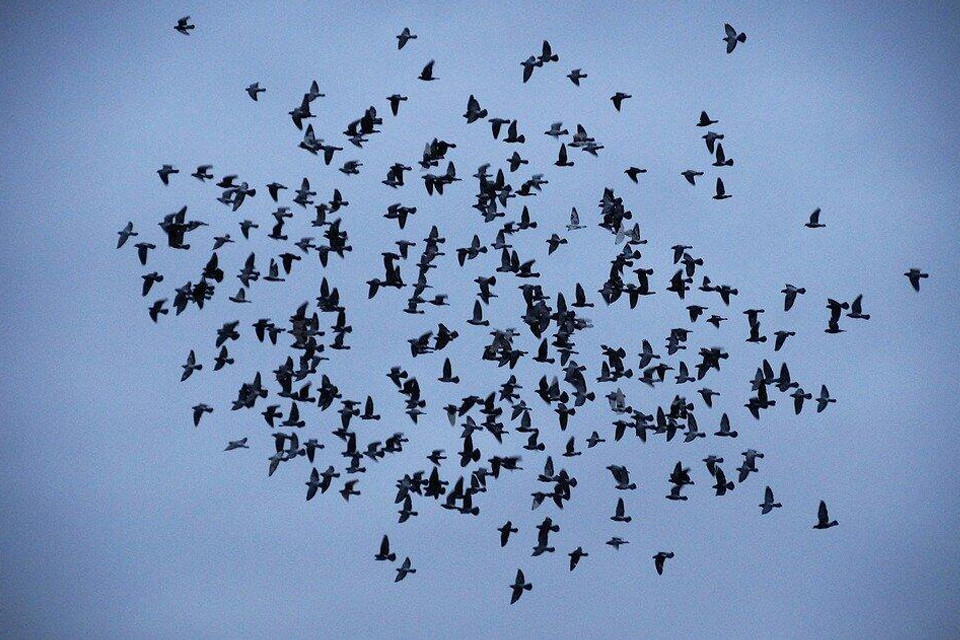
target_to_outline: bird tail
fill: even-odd
[[[737,36],[737,40],[741,43],[745,42],[747,38],[746,34],[745,33],[741,33]]]

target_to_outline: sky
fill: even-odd
[[[945,638],[960,636],[960,549],[957,542],[960,288],[960,123],[958,9],[949,2],[899,6],[870,3],[534,3],[201,3],[73,4],[9,2],[0,29],[4,82],[0,92],[0,238],[0,363],[0,629],[10,638],[470,638],[750,637]],[[504,167],[515,146],[531,164],[507,178],[517,186],[533,172],[551,181],[528,205],[539,228],[514,238],[519,254],[536,259],[545,293],[569,297],[579,281],[598,307],[586,310],[595,327],[577,335],[578,359],[595,378],[602,344],[625,347],[632,367],[643,338],[659,350],[671,327],[690,326],[684,307],[693,299],[730,318],[719,330],[696,322],[689,347],[722,345],[731,355],[710,386],[722,393],[715,409],[697,408],[698,422],[712,432],[726,411],[740,438],[612,443],[611,412],[602,400],[577,411],[566,434],[532,390],[557,369],[524,360],[516,369],[544,441],[557,454],[571,433],[579,443],[595,429],[611,440],[575,459],[553,457],[579,481],[565,510],[528,508],[545,455],[524,452],[524,472],[504,476],[479,498],[476,519],[417,502],[421,516],[397,525],[393,483],[405,473],[428,468],[427,453],[460,445],[439,407],[470,393],[489,393],[510,374],[478,359],[487,331],[467,325],[478,277],[499,264],[495,252],[457,268],[452,249],[495,234],[472,210],[477,165]],[[271,432],[257,413],[228,410],[239,384],[278,365],[287,350],[255,343],[249,324],[261,317],[283,318],[317,294],[323,276],[340,288],[354,332],[324,370],[350,399],[374,395],[384,421],[360,426],[363,442],[402,430],[410,440],[402,453],[370,465],[349,505],[332,493],[303,502],[309,466],[301,459],[266,477]],[[341,213],[355,251],[326,268],[306,259],[282,286],[254,285],[244,309],[225,300],[237,285],[232,276],[251,250],[263,261],[280,250],[265,236],[273,207],[262,186],[275,179],[292,187],[308,176],[321,199],[338,187],[350,203]],[[598,223],[597,203],[606,185],[625,199],[648,240],[641,263],[655,269],[654,295],[631,312],[622,302],[605,309],[597,294],[618,247]],[[452,304],[416,317],[401,313],[406,293],[387,290],[368,302],[364,280],[383,274],[379,254],[401,237],[421,241],[434,224],[448,240],[430,281]],[[344,125],[375,104],[385,123],[362,151],[347,144],[337,158],[363,161],[360,176],[344,176],[303,151],[287,114],[315,78],[326,96],[314,104],[316,134],[340,145]],[[208,308],[150,323],[145,308],[201,269],[215,233],[238,235],[241,216],[261,221],[259,233],[218,252],[229,275]],[[743,408],[753,372],[763,358],[788,366],[809,392],[825,383],[838,401],[821,414],[791,412],[787,397],[755,423]],[[419,168],[396,193],[379,183],[392,162],[413,163],[434,136],[457,143],[448,155],[464,180],[431,199],[420,186]],[[210,226],[193,233],[191,252],[157,251],[143,270],[131,245],[116,251],[116,231],[131,219],[144,240],[161,240],[156,221],[183,206]],[[705,261],[698,273],[741,290],[730,308],[698,291],[685,302],[662,290],[673,271],[669,247],[678,242]],[[597,158],[573,152],[574,168],[553,167],[557,144],[542,134],[554,121],[583,125],[605,147]],[[717,452],[731,471],[750,447],[764,452],[759,473],[720,499],[700,459]],[[214,175],[238,174],[261,192],[234,214],[215,201],[217,190],[188,176],[198,164],[212,164]],[[526,145],[493,141],[487,124],[466,125],[461,115],[471,93],[495,116],[518,119]],[[430,412],[413,426],[385,373],[400,363],[421,381]],[[599,397],[620,385],[631,404],[647,412],[685,390],[669,383],[651,390],[634,380],[592,385]],[[498,275],[497,298],[486,311],[493,327],[522,327],[516,280]],[[411,360],[406,341],[442,321],[462,334],[446,351]],[[734,167],[714,169],[695,125],[702,108],[717,120]],[[796,330],[781,352],[748,343],[743,308],[763,307],[763,331]],[[826,298],[849,300],[861,292],[870,321],[842,320],[843,334],[826,335]],[[632,524],[610,522],[617,497],[607,464],[626,464],[640,488],[626,497]],[[229,347],[238,364],[213,373],[215,328],[240,319],[242,339]],[[372,561],[383,533],[418,572],[395,585],[393,565]],[[329,445],[320,461],[340,464],[331,430],[340,416],[310,411],[307,430]],[[667,476],[678,459],[694,469],[687,503],[667,502]],[[560,58],[522,85],[520,63],[547,38]],[[537,524],[548,514],[558,522],[557,553],[531,559]],[[393,201],[419,208],[403,232],[381,215]],[[511,607],[508,586],[520,567],[535,587]],[[168,277],[147,300],[140,297],[140,273],[156,269]],[[520,450],[522,434],[511,433],[502,447],[477,439],[486,456]],[[454,389],[435,381],[445,354],[464,381]],[[781,289],[787,281],[807,289],[792,311],[783,314]],[[206,368],[181,384],[179,367],[192,347]],[[732,55],[724,54],[723,22],[749,34]],[[757,506],[768,483],[785,507],[761,518]],[[826,531],[812,530],[821,498],[841,525]],[[901,274],[915,265],[931,274],[916,294]],[[509,518],[521,530],[504,550],[495,529]],[[662,549],[676,552],[663,576],[656,576],[651,556]],[[217,408],[194,429],[189,408],[201,400]],[[568,235],[563,228],[574,205],[589,228]],[[290,236],[310,235],[309,215],[297,210]],[[182,169],[165,188],[154,173],[165,162]],[[590,553],[571,574],[565,554],[579,545]],[[394,36],[407,26],[420,36],[398,53]],[[393,118],[384,98],[396,91],[410,97]],[[722,175],[732,199],[711,200],[715,175]],[[188,13],[198,28],[185,38],[171,28]],[[556,231],[570,241],[547,257],[545,239]],[[802,225],[817,206],[827,227],[813,232]],[[415,80],[429,59],[436,59],[436,83]],[[707,171],[695,188],[678,175],[688,167]],[[254,104],[242,89],[256,80],[268,90]],[[617,114],[608,98],[619,90],[634,95]],[[631,164],[649,169],[636,186],[622,172]],[[225,443],[246,436],[251,450],[223,453]],[[577,66],[589,74],[578,89],[563,76]],[[631,541],[617,552],[602,543],[613,534]],[[524,330],[518,346],[533,352],[538,342]]]

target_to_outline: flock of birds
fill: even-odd
[[[342,444],[343,465],[313,466],[305,483],[307,502],[326,492],[344,475],[339,492],[345,501],[359,495],[359,479],[369,464],[401,453],[409,439],[401,432],[367,442],[357,423],[380,421],[373,397],[346,399],[321,363],[331,360],[330,351],[346,350],[351,327],[337,287],[323,277],[315,307],[303,302],[285,321],[266,317],[250,326],[254,339],[276,345],[285,335],[290,351],[272,373],[276,384],[272,391],[259,372],[239,388],[231,410],[256,410],[278,398],[259,412],[274,433],[266,470],[271,477],[281,465],[314,464],[331,443],[298,435],[308,426],[302,408],[315,404],[323,413],[332,409],[341,417],[331,435]],[[440,408],[452,428],[460,428],[461,447],[452,466],[441,448],[426,456],[431,470],[414,469],[395,482],[400,524],[418,515],[417,505],[431,501],[459,514],[478,515],[477,501],[502,474],[522,471],[520,452],[500,450],[510,442],[510,424],[531,456],[546,453],[540,431],[550,428],[521,394],[524,387],[513,374],[499,388],[463,397]],[[557,416],[557,426],[564,432],[580,406],[597,401],[585,366],[575,359],[577,334],[593,327],[584,310],[595,307],[586,289],[577,282],[571,304],[561,291],[552,299],[539,283],[534,259],[520,258],[510,238],[538,225],[525,205],[518,219],[501,224],[492,243],[474,235],[470,244],[455,251],[459,265],[499,252],[500,259],[492,274],[475,279],[478,289],[467,324],[475,330],[492,326],[489,317],[498,280],[516,278],[525,308],[520,320],[539,343],[532,361],[558,367],[558,375],[541,377],[534,392]],[[314,254],[325,268],[332,256],[342,260],[353,248],[339,212],[350,204],[336,188],[330,200],[320,199],[304,177],[289,204],[316,211],[310,223],[323,238],[305,237],[290,243],[284,226],[295,215],[290,206],[277,206],[268,237],[284,249],[266,260],[250,253],[236,274],[241,287],[228,301],[247,305],[255,282],[281,283],[302,260]],[[708,411],[719,394],[705,385],[729,356],[722,347],[700,348],[696,361],[667,360],[686,350],[690,328],[677,327],[667,337],[662,355],[645,339],[632,369],[625,347],[602,345],[595,382],[606,385],[633,378],[650,387],[668,383],[701,386],[695,391]],[[607,279],[596,292],[606,305],[638,306],[640,299],[654,294],[652,269],[641,266],[640,246],[647,243],[620,197],[607,187],[598,202],[598,226],[611,236],[615,247]],[[369,299],[388,289],[410,290],[403,312],[422,316],[426,308],[451,305],[446,293],[428,293],[430,273],[445,254],[442,232],[435,225],[421,243],[403,238],[382,253],[383,275],[366,281]],[[692,400],[678,392],[670,403],[646,413],[630,405],[619,387],[605,395],[612,416],[611,435],[594,431],[584,440],[587,450],[631,435],[645,443],[650,436],[690,443],[709,435],[698,427],[705,414]],[[751,393],[744,405],[755,419],[777,403],[773,391],[790,397],[796,415],[811,401],[819,414],[837,401],[823,384],[815,397],[794,380],[785,361],[777,368],[764,358],[750,381]],[[476,171],[476,209],[485,224],[506,217],[511,200],[539,194],[549,182],[538,172],[514,188],[501,168],[493,174],[487,163]],[[689,245],[671,246],[675,271],[663,290],[684,300],[700,277],[699,292],[716,295],[727,309],[739,292],[734,286],[713,283]],[[198,277],[173,290],[172,308],[177,316],[192,306],[202,311],[227,276],[216,251],[239,240],[225,233],[213,237],[213,251]],[[419,162],[426,193],[440,196],[461,179],[447,155],[457,144],[435,138],[426,144]],[[547,454],[532,497],[533,510],[547,502],[562,510],[578,485],[577,479]],[[315,81],[288,115],[303,134],[299,147],[331,164],[343,147],[320,140],[306,120],[314,118],[313,105],[323,95]],[[514,328],[492,328],[479,358],[511,370],[530,353],[519,346],[522,332]],[[716,454],[703,459],[716,496],[723,496],[757,472],[763,452],[746,449],[733,481]],[[432,408],[414,376],[398,364],[387,373],[415,426]],[[604,147],[579,124],[573,135],[558,122],[544,133],[560,143],[556,167],[573,167],[569,149],[579,149],[595,156]],[[472,94],[463,115],[468,125],[486,119],[495,140],[520,145],[526,143],[516,119],[492,118]],[[166,250],[190,250],[189,235],[209,225],[188,218],[186,206],[159,221]],[[412,359],[443,350],[465,330],[440,325],[408,340]],[[220,202],[236,213],[259,191],[233,174],[216,180]],[[385,122],[373,105],[343,131],[347,141],[361,150]],[[827,333],[840,333],[843,318],[867,321],[861,294],[851,302],[828,299]],[[240,321],[226,321],[216,333],[213,371],[236,364],[227,344],[241,339]],[[684,491],[695,484],[689,467],[678,461],[669,475],[668,500],[687,501]],[[549,515],[538,525],[533,557],[556,552],[550,537],[561,529]],[[560,60],[545,40],[540,53],[521,62],[524,84],[536,70]],[[702,137],[717,169],[734,165],[723,149],[724,135],[708,130]],[[608,465],[615,491],[628,493],[638,488],[625,465]],[[765,309],[745,309],[750,343],[767,342],[760,320]],[[399,161],[388,168],[383,184],[392,189],[402,189],[411,166]],[[393,204],[384,215],[402,230],[417,208]],[[784,312],[789,312],[807,289],[787,283],[782,291]],[[510,589],[512,604],[533,587],[519,568]],[[181,368],[184,382],[205,368],[192,349]],[[737,438],[730,415],[722,412],[714,438]],[[758,508],[764,516],[782,507],[767,485]],[[168,298],[157,298],[147,309],[153,323],[169,313]],[[145,267],[160,243],[135,242],[139,263]],[[438,381],[455,387],[461,380],[446,357]],[[725,26],[726,53],[732,53],[747,35]],[[396,562],[388,535],[383,535],[375,561]],[[838,526],[821,500],[814,529]],[[143,297],[165,277],[156,271],[141,275]],[[396,582],[417,573],[409,556],[396,567]],[[626,500],[619,497],[611,521],[629,524]],[[707,315],[708,307],[693,303],[686,307],[691,325]],[[277,204],[288,187],[276,181],[265,185],[270,199]],[[580,545],[568,554],[571,572],[590,554]],[[210,165],[200,165],[191,175],[200,182],[216,181]],[[130,221],[119,232],[118,249],[139,234]],[[201,402],[191,410],[195,427],[215,407]],[[498,529],[502,547],[520,530],[509,521]],[[571,458],[584,454],[571,434],[560,457]],[[916,292],[928,274],[914,267],[905,273]],[[554,232],[547,241],[549,255],[572,240]],[[570,234],[586,228],[574,207],[565,229]],[[674,552],[661,549],[652,558],[659,575]],[[261,224],[245,218],[238,223],[244,242]],[[167,163],[157,171],[164,186],[180,171]],[[516,150],[508,160],[510,174],[529,164]],[[358,174],[363,163],[349,159],[338,169],[345,175]],[[419,37],[405,28],[396,38],[400,50]],[[779,351],[794,331],[775,331],[773,351]],[[437,81],[432,59],[418,75],[423,82]],[[394,117],[407,97],[396,93],[387,98]],[[704,172],[688,168],[680,175],[694,187]],[[226,452],[250,448],[248,437],[227,443]],[[196,28],[186,16],[174,28],[186,36]],[[567,77],[579,88],[588,75],[574,68]],[[824,228],[818,208],[804,226],[813,229]],[[713,199],[731,198],[718,175]],[[266,89],[254,81],[246,90],[254,102]],[[618,112],[631,95],[619,92],[610,98]],[[703,111],[696,126],[704,129],[719,123]],[[703,320],[718,328],[727,318],[714,312]],[[617,550],[630,541],[614,535],[605,543]],[[646,170],[631,166],[624,171],[634,183]],[[417,275],[409,280],[400,271],[407,264]],[[331,326],[321,322],[321,313],[336,318]],[[429,171],[445,162],[442,173]],[[484,460],[479,443],[489,450]]]

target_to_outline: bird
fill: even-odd
[[[388,561],[393,562],[396,558],[396,554],[391,552],[389,539],[387,535],[383,535],[378,552],[374,557],[375,560],[382,561]],[[409,570],[409,565],[407,567]]]
[[[180,18],[174,28],[183,35],[190,35],[190,31],[196,29],[195,25],[190,23],[190,16],[185,16]]]
[[[511,592],[511,604],[517,603],[524,591],[532,591],[532,584],[527,582],[526,581],[522,570],[518,569],[514,582],[510,586]]]
[[[706,127],[718,123],[718,121],[710,118],[705,111],[701,111],[700,117],[697,126],[700,127]]]
[[[423,81],[433,81],[439,79],[435,77],[433,75],[434,60],[430,60],[423,68],[418,78]]]
[[[581,69],[577,68],[572,70],[567,76],[575,86],[580,86],[580,80],[588,77],[589,74],[583,73]]]
[[[738,33],[730,24],[724,23],[725,36],[723,39],[726,43],[726,52],[729,54],[733,52],[737,44],[745,42],[747,38],[746,33]]]
[[[393,94],[387,97],[390,105],[392,114],[397,117],[400,103],[408,100],[409,97],[398,94]]]
[[[570,561],[569,565],[570,571],[573,571],[583,557],[588,557],[589,553],[583,551],[582,547],[576,547],[578,548],[569,553]]]
[[[822,412],[828,405],[832,403],[836,403],[836,399],[831,397],[827,388],[824,384],[823,386],[822,384],[819,396],[817,399],[817,413]]]
[[[411,40],[419,38],[416,34],[411,33],[409,28],[405,27],[400,34],[396,36],[398,41],[397,46],[398,50],[402,50],[407,43]]]
[[[247,445],[248,437],[241,438],[243,439],[233,441],[229,441],[224,451],[231,451],[239,449],[247,449],[251,448]]]
[[[635,167],[630,167],[623,172],[635,183],[638,183],[638,175],[648,172],[646,169],[642,169]]]
[[[818,206],[810,215],[809,220],[804,226],[812,229],[825,228],[826,225],[819,222],[821,210]]]
[[[258,95],[266,91],[266,89],[259,86],[259,82],[255,82],[248,86],[245,90],[252,100],[258,101]]]
[[[179,173],[179,170],[175,168],[169,164],[163,164],[161,168],[157,170],[157,174],[158,174],[161,180],[164,185],[169,185],[169,178],[171,175]]]
[[[661,551],[653,556],[655,563],[655,567],[658,575],[663,575],[664,565],[666,560],[674,558],[674,552],[665,552]]]
[[[498,528],[498,530],[500,533],[500,546],[505,547],[509,539],[511,533],[517,533],[519,529],[512,525],[512,522],[508,520],[505,524]]]
[[[213,413],[213,407],[203,403],[201,403],[192,407],[193,414],[193,418],[194,426],[198,426],[202,416],[206,413]]]
[[[134,237],[140,234],[134,231],[133,221],[128,221],[124,228],[117,232],[119,236],[117,244],[117,249],[122,248],[130,237]]]
[[[632,98],[632,95],[621,92],[618,92],[609,99],[613,102],[615,108],[618,112],[621,111],[621,106],[623,101],[627,99]]]
[[[190,350],[186,363],[182,366],[183,372],[181,378],[181,382],[186,380],[196,371],[202,370],[203,365],[196,362],[196,358],[194,350]]]
[[[412,564],[410,558],[406,557],[400,567],[396,567],[397,575],[394,581],[397,582],[401,581],[406,578],[410,574],[414,574],[418,571],[416,569],[412,568]]]
[[[696,185],[695,181],[696,177],[703,176],[704,172],[694,170],[688,169],[680,173],[691,185]]]
[[[834,520],[830,520],[827,507],[825,502],[822,499],[819,504],[818,513],[818,522],[812,527],[815,529],[826,529],[838,525],[838,521]]]
[[[924,272],[918,268],[910,268],[904,275],[908,278],[913,289],[918,292],[920,291],[920,283],[921,279],[929,278],[929,274]]]
[[[765,515],[771,512],[775,508],[781,508],[782,504],[778,502],[774,502],[774,497],[773,492],[770,486],[766,486],[764,494],[764,501],[759,506],[761,509],[761,515]]]
[[[719,176],[716,181],[716,193],[712,198],[718,200],[726,199],[732,197],[726,193],[725,187],[722,180]]]

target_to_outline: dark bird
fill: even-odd
[[[180,18],[174,28],[183,35],[190,35],[190,31],[196,29],[195,25],[190,23],[190,16],[185,16]]]
[[[161,180],[164,185],[169,185],[169,178],[171,175],[178,174],[179,170],[168,164],[164,164],[157,172]]]
[[[691,185],[696,185],[695,181],[696,177],[703,176],[704,172],[689,169],[680,173]]]
[[[406,578],[407,574],[415,574],[417,570],[412,568],[412,564],[410,558],[406,557],[403,562],[401,566],[396,568],[397,574],[394,582],[398,582]]]
[[[812,229],[820,228],[824,228],[826,225],[819,222],[821,210],[818,206],[810,215],[809,220],[804,226]]]
[[[582,547],[579,547],[572,552],[568,554],[570,557],[570,562],[569,566],[571,572],[575,569],[579,562],[581,558],[590,556],[589,554],[583,551]]]
[[[758,505],[761,509],[761,515],[767,514],[775,508],[781,508],[782,504],[778,502],[774,502],[774,497],[773,492],[770,486],[766,486],[764,494],[764,502]]]
[[[666,560],[674,558],[674,552],[665,552],[661,551],[656,554],[653,558],[655,562],[655,567],[658,575],[663,575],[664,565]]]
[[[409,40],[417,39],[419,37],[415,34],[411,33],[409,28],[405,27],[402,32],[398,35],[396,37],[398,41],[397,46],[398,50],[402,50]]]
[[[500,533],[500,543],[501,547],[505,547],[509,539],[511,533],[517,533],[518,529],[512,526],[512,522],[508,520],[505,524],[501,526],[498,530]]]
[[[713,199],[718,200],[726,199],[732,197],[728,194],[726,194],[724,183],[720,177],[718,177],[716,183],[716,193],[713,197]]]
[[[388,561],[393,562],[396,558],[396,554],[391,552],[389,539],[387,535],[383,535],[378,552],[374,557],[376,561]]]
[[[738,43],[742,43],[746,41],[747,37],[745,33],[739,33],[729,24],[725,23],[724,26],[725,32],[725,36],[723,39],[726,43],[726,51],[728,54],[733,52],[737,44]]]
[[[132,229],[134,229],[132,221],[128,221],[124,228],[117,232],[118,236],[117,247],[118,249],[124,246],[124,245],[130,237],[134,237],[140,235]]]
[[[712,124],[718,123],[718,120],[711,119],[705,111],[701,111],[700,117],[697,126],[700,127],[706,127]]]
[[[614,105],[616,110],[619,112],[621,109],[622,102],[627,99],[632,98],[632,95],[621,92],[617,92],[615,95],[610,98]]]
[[[588,77],[588,74],[582,73],[581,69],[577,68],[572,70],[567,76],[571,81],[574,84],[579,87],[580,85],[580,80]]]
[[[929,274],[924,272],[917,268],[912,268],[903,274],[908,278],[913,289],[918,292],[920,291],[920,283],[921,279],[929,278]]]
[[[638,183],[638,177],[639,175],[647,172],[647,170],[631,166],[623,172],[635,183]]]
[[[266,89],[259,86],[259,82],[254,82],[248,86],[245,90],[252,100],[258,101],[258,95],[266,91]]]
[[[201,403],[192,407],[193,415],[193,420],[195,427],[198,426],[201,418],[205,413],[212,413],[214,408],[202,403]]]
[[[561,144],[561,148],[560,148],[557,161],[554,164],[559,167],[570,167],[574,166],[574,161],[568,161],[566,144]]]
[[[431,59],[423,68],[418,78],[423,81],[433,81],[439,79],[433,76],[433,69],[435,61]]]
[[[197,364],[194,350],[191,350],[188,355],[186,363],[181,366],[183,370],[181,378],[181,383],[187,379],[196,371],[202,370],[203,366],[202,364]]]
[[[512,604],[518,601],[524,591],[528,591],[532,590],[532,584],[526,582],[522,570],[518,569],[514,583],[510,585],[511,591],[512,589],[511,603]]]
[[[818,513],[818,522],[812,528],[819,529],[826,529],[838,525],[838,521],[834,520],[830,520],[827,507],[824,501],[822,499],[819,504]]]
[[[396,117],[398,114],[399,106],[401,102],[409,100],[407,97],[399,94],[393,94],[387,98],[389,102],[392,114]]]
[[[223,451],[230,451],[240,449],[247,449],[251,448],[247,444],[248,438],[245,437],[241,439],[234,441],[228,441],[227,447]]]

